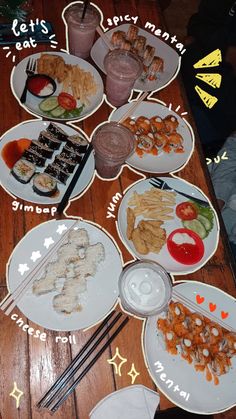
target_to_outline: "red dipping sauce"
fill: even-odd
[[[177,262],[187,265],[192,265],[197,263],[203,258],[204,252],[204,245],[202,240],[194,231],[183,228],[179,228],[181,229],[174,230],[169,236],[167,240],[167,247],[170,254]]]
[[[36,96],[43,97],[47,97],[51,95],[55,92],[56,88],[55,81],[50,77],[46,75],[39,75],[37,74],[30,77],[29,78],[27,82],[27,88],[29,92]]]
[[[22,156],[25,150],[28,149],[31,143],[31,140],[24,138],[18,140],[14,140],[4,145],[2,150],[1,155],[5,163],[8,167],[10,169],[12,169],[15,164]]]

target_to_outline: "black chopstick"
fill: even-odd
[[[81,20],[83,20],[85,16],[87,9],[87,8],[89,4],[89,0],[85,0],[84,5],[82,16]]]
[[[91,350],[95,349],[94,347],[96,343],[94,344],[87,355],[81,359],[82,356],[86,351],[102,330],[106,327],[105,332],[100,336],[104,337],[117,321],[118,321],[122,314],[120,313],[116,316],[112,323],[107,327],[107,323],[114,315],[116,311],[112,311],[103,321],[79,352],[74,359],[45,394],[39,401],[36,406],[39,408],[48,407],[51,403],[52,400],[61,389],[63,385],[65,385],[70,381],[71,377],[68,379],[69,374],[73,368],[74,374],[76,372],[87,358]],[[81,362],[74,368],[78,361]],[[99,341],[97,345],[101,342]]]
[[[58,214],[62,213],[70,197],[79,178],[88,159],[93,149],[92,144],[90,143],[85,153],[83,158],[76,171],[62,199],[57,208],[57,212]]]
[[[129,317],[126,317],[116,330],[110,337],[104,345],[91,361],[70,387],[68,389],[64,395],[65,396],[62,396],[50,410],[50,411],[55,412],[63,403],[67,398],[73,391],[75,388],[96,362],[111,343],[129,321]]]

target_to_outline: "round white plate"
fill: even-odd
[[[179,355],[171,355],[166,351],[164,342],[157,328],[157,321],[162,315],[149,318],[146,322],[143,337],[143,348],[148,370],[153,380],[159,388],[172,402],[185,410],[200,414],[216,414],[231,408],[236,404],[236,357],[231,358],[232,363],[232,367],[228,373],[219,377],[219,386],[207,381],[203,372],[196,372],[193,365],[189,364]],[[222,321],[221,316],[221,310],[230,313],[226,321],[228,325],[235,328],[235,308],[236,302],[233,298],[214,287],[197,282],[190,282],[176,285],[176,289],[183,295],[195,303],[197,294],[206,299],[201,305],[205,310],[209,311],[208,304],[212,301],[217,307],[214,315]],[[174,386],[178,386],[180,390],[174,391]],[[172,380],[174,385],[169,387]],[[170,380],[168,385],[165,381]],[[199,308],[196,303],[196,310]]]
[[[180,170],[187,162],[191,157],[194,147],[194,139],[189,127],[185,121],[176,113],[170,110],[165,106],[159,103],[153,102],[141,102],[130,116],[132,119],[136,119],[140,116],[144,116],[150,118],[156,115],[161,117],[162,119],[169,115],[172,115],[176,117],[179,123],[177,131],[183,138],[184,153],[166,153],[161,150],[159,151],[157,156],[145,153],[142,157],[138,156],[136,152],[133,153],[126,162],[136,169],[151,173],[166,173]],[[131,102],[114,111],[109,119],[116,122],[124,115],[133,104],[133,102]]]
[[[59,293],[56,291],[36,297],[32,292],[32,288],[29,289],[18,304],[19,308],[26,317],[37,324],[48,329],[62,331],[68,331],[84,329],[94,325],[102,319],[113,308],[118,296],[118,279],[122,269],[122,263],[118,248],[107,234],[98,227],[87,222],[78,221],[78,225],[73,228],[83,228],[87,230],[89,237],[89,241],[91,245],[101,242],[105,250],[105,260],[99,264],[97,271],[94,277],[89,277],[87,281],[87,290],[81,297],[83,307],[81,312],[73,313],[69,315],[59,314],[53,309],[53,297]],[[75,223],[75,220],[64,219],[62,220],[54,220],[44,223],[33,229],[21,240],[14,250],[9,261],[8,278],[8,287],[11,294],[51,249],[52,245],[47,249],[44,244],[46,239],[51,238],[55,243],[62,237],[57,231],[59,226],[63,225],[69,228]],[[32,252],[40,251],[41,257],[34,263],[31,258]],[[29,269],[22,275],[18,270],[20,264],[26,264]],[[62,234],[67,234],[64,230]],[[36,274],[35,279],[38,279]]]
[[[97,85],[97,91],[95,95],[89,97],[90,104],[85,106],[79,117],[71,118],[53,118],[51,115],[49,118],[52,120],[58,120],[62,121],[73,120],[80,120],[84,119],[96,111],[101,104],[103,100],[103,91],[104,93],[103,83],[101,77],[96,69],[89,63],[82,59],[75,56],[60,52],[50,52],[50,54],[57,55],[63,58],[66,64],[77,65],[83,70],[88,71],[92,74]],[[34,96],[29,92],[27,92],[27,96],[25,104],[21,104],[20,99],[22,94],[27,76],[25,72],[26,67],[29,60],[30,59],[36,60],[41,57],[41,53],[36,53],[23,59],[14,69],[12,75],[12,81],[11,85],[14,93],[20,104],[20,105],[24,107],[31,112],[42,117],[48,118],[48,116],[40,110],[39,105],[42,99],[38,98]],[[57,89],[53,95],[58,95],[62,90],[62,84],[57,83]],[[77,99],[77,107],[81,107],[81,102]]]
[[[37,139],[41,130],[45,130],[51,121],[33,120],[24,122],[8,131],[2,136],[0,143],[0,181],[2,186],[10,193],[17,197],[30,202],[40,204],[55,204],[60,202],[74,174],[70,175],[65,185],[61,183],[57,183],[59,192],[58,196],[50,197],[41,196],[34,192],[32,187],[33,183],[32,180],[26,184],[19,183],[14,177],[2,158],[1,153],[3,146],[9,142],[15,140],[22,138]],[[80,194],[89,184],[93,176],[95,168],[95,162],[93,153],[92,152],[70,197],[72,198]],[[83,131],[77,128],[79,130],[77,131],[71,127],[60,123],[55,123],[69,135],[78,135],[78,133],[84,137],[87,138]],[[63,147],[63,144],[60,149],[55,151],[52,158],[46,160],[46,166],[54,160],[56,154],[60,154],[60,152]],[[37,172],[42,172],[45,168],[37,168]]]
[[[143,29],[139,28],[139,32],[138,34],[143,36],[147,39],[146,44],[155,47],[156,53],[154,53],[164,60],[164,71],[158,74],[157,80],[151,81],[145,81],[137,80],[134,86],[134,90],[143,91],[156,91],[161,89],[168,85],[177,75],[180,68],[180,63],[181,59],[177,52],[167,44],[155,36]],[[109,51],[107,46],[100,37],[94,44],[91,50],[91,56],[93,60],[100,69],[105,73],[106,73],[103,62],[105,56]],[[127,32],[130,25],[128,24],[123,24],[106,32],[108,39],[111,39],[113,33],[119,30]]]
[[[130,252],[139,259],[147,259],[154,260],[166,269],[169,273],[176,274],[186,274],[197,270],[206,263],[209,258],[213,255],[218,245],[219,233],[219,223],[215,212],[212,206],[210,205],[212,210],[214,211],[214,226],[210,233],[203,241],[205,250],[204,255],[200,262],[193,265],[184,265],[174,260],[169,253],[166,243],[158,254],[154,253],[149,253],[146,255],[142,255],[137,252],[132,241],[127,239],[126,233],[127,225],[127,218],[126,211],[128,207],[128,202],[135,191],[140,194],[154,187],[149,183],[149,179],[142,180],[129,188],[125,194],[120,205],[118,213],[118,230],[122,240]],[[169,177],[162,177],[159,179],[166,181],[169,186],[177,191],[185,193],[192,197],[198,198],[207,201],[207,199],[195,186],[188,183],[179,178]],[[175,208],[179,203],[188,201],[188,198],[178,194],[176,196],[176,205],[173,209],[174,218],[175,219],[163,222],[162,226],[166,231],[167,238],[171,232],[179,228],[183,228],[182,222],[175,214]],[[136,217],[135,227],[141,219],[146,219],[142,215],[141,216]]]

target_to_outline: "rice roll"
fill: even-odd
[[[36,166],[43,167],[45,166],[46,159],[42,156],[36,152],[35,151],[31,151],[28,149],[29,150],[25,150],[22,157],[26,160],[30,162],[35,164]]]
[[[139,37],[138,35],[134,43],[134,48],[137,52],[137,54],[141,57],[143,57],[146,41],[146,38],[145,37],[140,35]]]
[[[121,44],[120,48],[124,50],[131,51],[132,47],[132,43],[128,40],[126,40],[124,39]]]
[[[148,78],[151,82],[152,81],[157,79],[157,75],[159,72],[163,72],[164,67],[164,63],[162,58],[158,57],[154,57],[152,61],[152,62],[149,67]]]
[[[66,142],[68,138],[68,136],[65,131],[52,122],[50,122],[49,126],[45,129],[59,140],[59,141]]]
[[[138,35],[139,28],[137,26],[131,25],[130,25],[128,30],[127,32],[126,39],[131,42],[133,43],[136,39]]]
[[[33,189],[38,195],[45,196],[52,196],[57,190],[57,181],[52,177],[48,174],[44,173],[39,173],[34,176],[33,181]]]
[[[57,139],[54,135],[49,132],[45,131],[41,131],[39,137],[39,142],[45,145],[54,150],[58,150],[60,147],[62,143],[61,141]]]
[[[38,141],[34,140],[32,140],[31,144],[28,150],[31,151],[35,152],[42,156],[46,158],[52,158],[54,151],[54,150],[49,148],[43,144]]]
[[[45,173],[49,174],[51,176],[62,183],[66,184],[67,178],[68,180],[69,175],[65,172],[59,167],[54,163],[49,165],[48,166],[43,173]]]
[[[87,148],[88,144],[87,140],[83,138],[78,135],[73,135],[75,136],[69,136],[68,139],[66,146],[68,148],[73,152],[78,153],[85,153]]]
[[[73,173],[74,170],[76,166],[77,165],[73,163],[69,160],[64,158],[59,155],[58,154],[55,158],[54,163],[59,167],[65,172],[69,174]]]
[[[22,158],[16,162],[11,171],[12,175],[16,178],[16,180],[24,184],[28,183],[34,174],[36,169],[34,164],[31,162],[27,161],[27,160]]]
[[[155,48],[149,45],[147,45],[145,49],[143,57],[144,61],[144,66],[147,66],[148,67],[151,63],[153,59],[155,52]]]
[[[60,157],[64,159],[68,160],[72,163],[75,164],[79,163],[82,159],[82,156],[73,152],[73,151],[65,146],[62,150],[60,154]]]
[[[126,35],[124,31],[118,31],[120,30],[116,31],[112,34],[112,36],[111,41],[112,45],[118,48],[120,48],[123,41],[124,40],[125,40]]]

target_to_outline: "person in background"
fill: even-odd
[[[208,167],[215,192],[218,202],[229,239],[229,241],[236,261],[236,130],[228,138],[218,154],[221,156],[226,152],[227,160],[222,160],[218,163],[214,162],[208,165]]]
[[[215,155],[226,139],[236,128],[236,0],[201,0],[198,12],[191,17],[188,24],[187,31],[188,35],[185,41],[187,49],[183,56],[182,65],[182,74],[188,97],[192,110],[205,154],[208,157]],[[216,49],[221,49],[223,60],[220,67],[214,67],[199,69],[194,69],[193,65],[205,56]],[[221,73],[222,77],[221,87],[216,89],[195,78],[197,72],[212,73]],[[210,94],[217,97],[218,101],[213,108],[209,109],[205,106],[197,94],[194,88],[197,85]]]

